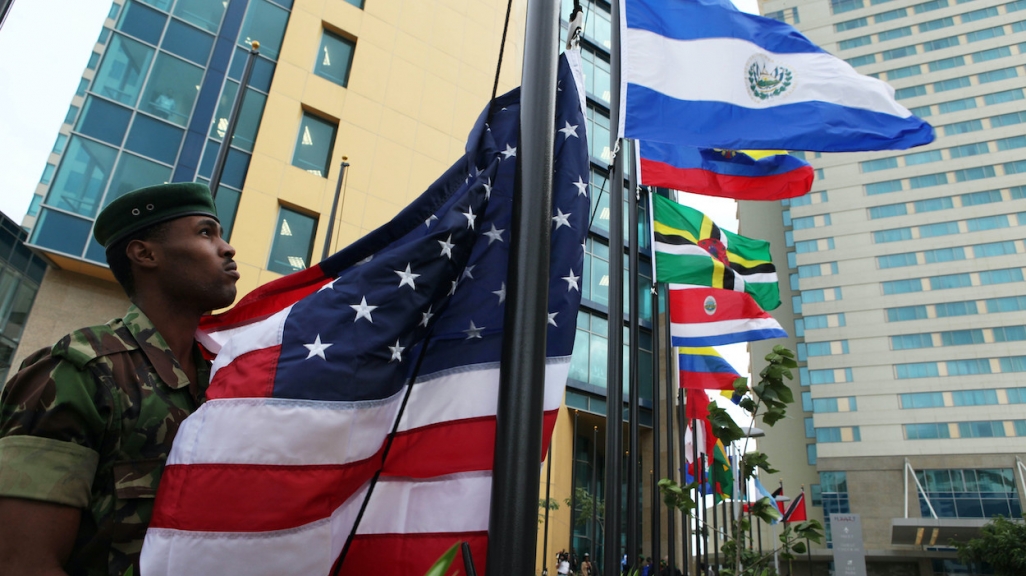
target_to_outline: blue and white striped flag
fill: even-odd
[[[626,21],[623,36],[623,72],[621,130],[626,138],[705,148],[738,149],[780,149],[840,152],[909,148],[930,143],[934,138],[934,128],[895,101],[893,88],[880,80],[858,74],[849,64],[827,53],[788,24],[739,11],[727,0],[621,0]]]

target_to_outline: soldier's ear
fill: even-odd
[[[129,242],[126,248],[126,254],[129,261],[135,265],[145,269],[151,269],[157,267],[157,259],[154,250],[154,243],[137,239]]]

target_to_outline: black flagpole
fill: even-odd
[[[597,448],[598,426],[593,426],[593,433],[592,454],[591,465],[591,496],[592,502],[590,535],[591,533],[590,559],[592,563],[592,576],[596,574],[594,562],[596,562],[597,550],[596,545],[598,537],[598,530],[597,513],[599,500],[597,493]]]
[[[713,497],[712,513],[711,514],[713,522],[713,541],[714,565],[718,572],[719,562],[719,524],[717,510],[716,496],[718,492],[715,485],[715,481],[710,474],[709,482],[712,487]],[[715,461],[713,457],[710,460],[710,469],[712,469]]]
[[[543,549],[543,569],[542,571],[543,575],[547,575],[547,566],[548,552],[547,547],[549,536],[549,511],[551,480],[552,457],[551,441],[546,459],[546,478],[545,501],[544,524]]]
[[[10,10],[13,5],[14,0],[0,0],[0,27],[1,29]]]
[[[323,247],[321,260],[323,260],[328,257],[334,230],[335,221],[337,216],[338,206],[345,176],[348,168],[350,165],[347,161],[347,157],[343,156],[340,168],[340,172],[334,196]]]
[[[677,415],[677,420],[679,429],[680,471],[681,485],[685,484],[687,463],[686,457],[685,434],[685,396],[683,388],[678,388],[677,394],[678,398]],[[690,535],[690,517],[688,513],[682,511],[682,563],[684,576],[688,576],[690,561],[689,551]]]
[[[611,46],[610,81],[612,86],[610,108],[610,148],[614,153],[609,175],[610,188],[609,203],[610,208],[609,241],[610,264],[609,271],[607,380],[606,473],[605,497],[604,572],[606,576],[618,576],[620,560],[623,445],[623,295],[623,155],[618,136],[621,71],[620,54],[620,26],[611,27]],[[619,2],[611,2],[611,22],[619,22],[621,16]],[[629,559],[636,551],[628,553]]]
[[[703,516],[703,527],[702,534],[704,558],[704,564],[708,570],[709,562],[709,541],[708,518],[708,510],[705,506],[704,494],[703,494],[701,507]],[[701,485],[706,486],[711,482],[707,474],[708,468],[706,452],[700,455],[701,465]]]
[[[571,478],[570,511],[569,550],[571,561],[574,559],[574,535],[576,524],[576,494],[577,478],[576,474],[577,464],[577,444],[578,426],[579,410],[574,409],[573,422],[572,452],[571,463]]]
[[[243,73],[240,79],[238,90],[229,115],[228,123],[213,166],[209,186],[211,190],[212,197],[216,199],[217,192],[222,178],[226,160],[238,121],[238,117],[243,103],[256,57],[258,56],[260,43],[254,39],[251,45]]]
[[[555,110],[559,25],[558,0],[533,0],[527,5],[521,95],[521,120],[513,203],[506,306],[504,322],[507,327],[502,348],[489,524],[489,541],[503,545],[490,546],[486,567],[488,576],[519,576],[535,572],[537,546],[537,500],[542,450],[548,286],[548,272],[550,259],[554,145],[553,126]]]
[[[651,510],[652,522],[651,555],[657,567],[661,557],[661,501],[657,483],[659,479],[661,464],[660,425],[660,395],[659,388],[660,348],[658,322],[658,292],[653,282],[650,287],[650,296],[652,325],[652,365],[651,372],[653,376],[652,389],[652,437],[653,455],[651,491]]]
[[[693,479],[696,480],[695,501],[697,504],[704,496],[703,492],[701,464],[699,458],[697,426],[697,419],[692,419],[691,422],[693,459],[692,458],[693,472]],[[695,560],[696,574],[699,574],[699,565],[704,545],[703,537],[704,533],[702,522],[701,505],[697,505],[696,510]],[[692,393],[687,393],[687,402],[693,401],[692,397]]]
[[[674,449],[673,386],[674,380],[673,376],[674,362],[676,361],[670,328],[669,308],[667,304],[665,319],[666,329],[666,373],[665,388],[666,432],[667,478],[675,480],[677,472],[674,466]],[[668,565],[672,572],[676,559],[676,514],[672,507],[667,507],[668,531]],[[653,311],[658,310],[658,294],[654,299]],[[650,211],[654,203],[650,201],[649,207]],[[668,290],[666,292],[668,304]]]
[[[627,546],[629,557],[629,566],[641,567],[633,561],[639,554],[639,539],[640,517],[638,507],[640,496],[640,481],[639,477],[640,453],[639,430],[640,409],[639,405],[640,351],[639,347],[640,333],[639,315],[640,301],[638,231],[639,220],[638,211],[637,165],[634,161],[635,142],[625,140],[625,144],[629,142],[629,159],[628,222],[629,310],[629,368],[630,372],[629,385],[629,443],[627,484],[628,488],[627,521]]]

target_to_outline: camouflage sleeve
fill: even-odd
[[[87,507],[106,429],[111,418],[111,404],[105,392],[88,371],[80,371],[72,364],[44,354],[20,371],[6,384],[0,397],[0,496],[39,500],[78,507]]]

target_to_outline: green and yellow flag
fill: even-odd
[[[771,257],[768,241],[747,238],[721,229],[700,211],[681,205],[661,196],[653,195],[654,240],[656,279],[660,282],[704,286],[746,292],[765,310],[776,309],[780,303],[777,275]]]

